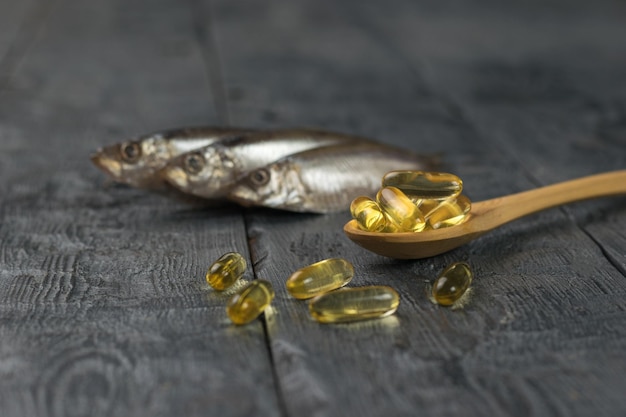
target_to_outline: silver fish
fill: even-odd
[[[179,155],[202,147],[218,141],[252,131],[251,129],[222,128],[206,127],[175,129],[152,133],[123,142],[98,149],[91,157],[92,162],[117,182],[124,183],[135,187],[148,188],[162,188],[164,182],[159,173],[169,160]]]
[[[289,156],[251,172],[241,178],[236,186],[232,188],[228,198],[243,205],[263,206],[298,212],[322,213],[348,210],[350,202],[359,195],[374,195],[381,186],[381,179],[385,173],[394,170],[433,170],[437,164],[437,158],[418,155],[406,150],[379,144],[363,144],[337,145],[314,149]]]
[[[291,130],[278,130],[270,132],[256,132],[217,142],[207,146],[172,159],[163,170],[163,177],[173,186],[183,192],[206,198],[216,198],[225,196],[241,175],[254,169],[259,168],[288,155],[323,146],[344,143],[373,143],[369,140],[353,136],[329,132],[306,129],[293,129]]]

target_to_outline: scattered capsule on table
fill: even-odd
[[[231,297],[227,304],[226,310],[228,316],[232,322],[238,325],[249,323],[260,315],[270,304],[273,299],[275,294],[271,284],[267,281],[258,279],[252,281],[247,285]]]
[[[309,302],[309,311],[311,316],[320,323],[337,323],[348,322],[385,317],[392,314],[397,310],[400,300],[399,295],[393,288],[386,286],[363,286],[365,287],[344,288],[318,296]]]
[[[378,191],[376,199],[385,214],[387,221],[397,227],[398,231],[407,231],[417,232],[422,231],[425,227],[425,220],[423,214],[418,208],[402,191],[395,187],[384,187]]]
[[[241,254],[234,252],[229,252],[222,256],[209,267],[205,277],[208,284],[217,291],[222,291],[233,285],[244,273],[247,265],[245,260]]]
[[[392,171],[384,175],[382,182],[383,187],[393,186],[401,190],[406,194],[414,198],[437,200],[452,198],[460,194],[463,188],[462,180],[457,176],[453,174],[436,172],[410,171]]]
[[[296,271],[290,276],[286,282],[286,288],[292,296],[298,299],[307,299],[345,286],[352,278],[354,274],[354,270],[351,263],[341,258],[331,258],[307,266]]]
[[[432,287],[432,296],[435,302],[441,305],[448,306],[452,305],[460,299],[469,289],[473,279],[473,274],[468,264],[463,262],[459,262],[449,265],[437,278]]]
[[[350,205],[350,209],[352,216],[357,222],[360,228],[367,231],[376,232],[382,231],[386,225],[386,218],[377,202],[368,197],[362,196],[354,199]]]
[[[430,228],[435,229],[457,225],[464,221],[471,208],[471,201],[464,195],[459,195],[457,198],[443,201],[425,215],[427,226]]]

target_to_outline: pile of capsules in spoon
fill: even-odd
[[[463,222],[471,209],[471,202],[466,196],[462,194],[463,184],[462,180],[454,174],[435,172],[411,171],[391,171],[382,177],[382,186],[379,190],[375,199],[363,196],[355,198],[351,203],[350,210],[360,229],[371,232],[395,233],[402,232],[419,232],[457,225]]]

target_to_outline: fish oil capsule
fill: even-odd
[[[401,229],[400,226],[390,221],[386,221],[386,223],[385,227],[382,231],[382,232],[387,233],[394,233],[403,232],[406,230]]]
[[[441,203],[441,200],[425,199],[413,199],[412,197],[412,199],[426,218],[427,214],[435,208]]]
[[[417,232],[422,231],[425,227],[425,220],[423,215],[416,205],[400,190],[395,187],[384,187],[378,191],[376,198],[386,217],[388,222],[393,224],[399,231],[408,231]]]
[[[235,283],[244,273],[247,265],[245,260],[241,254],[234,252],[229,252],[222,256],[209,267],[205,277],[208,284],[217,291],[223,291]]]
[[[439,228],[453,226],[462,223],[465,219],[471,208],[471,201],[464,195],[460,195],[455,199],[451,199],[443,201],[425,215],[428,228],[437,229]]]
[[[346,285],[352,278],[354,274],[354,270],[351,263],[341,258],[331,258],[307,266],[296,271],[290,276],[286,282],[286,288],[292,296],[298,299],[307,299],[337,289]]]
[[[379,232],[385,228],[386,224],[386,219],[380,207],[377,202],[368,197],[362,196],[354,199],[350,205],[350,209],[352,216],[357,222],[360,228],[366,231]]]
[[[344,288],[318,296],[309,302],[309,311],[312,317],[319,322],[324,323],[339,323],[385,317],[392,314],[397,310],[400,301],[399,295],[393,288],[386,286],[363,286],[365,287]]]
[[[226,310],[228,316],[233,323],[240,325],[248,323],[256,318],[269,306],[275,295],[274,291],[270,283],[264,280],[253,280],[238,292],[231,297],[227,304]]]
[[[461,193],[463,186],[462,180],[457,176],[453,174],[436,172],[410,171],[392,171],[384,175],[382,182],[383,187],[393,186],[401,190],[407,195],[414,198],[439,200],[457,197]]]
[[[432,296],[436,303],[446,306],[452,305],[462,297],[468,291],[473,279],[473,274],[468,264],[463,262],[458,262],[450,265],[438,276],[433,285],[432,290]]]

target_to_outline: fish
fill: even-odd
[[[99,148],[91,157],[92,162],[116,182],[122,183],[138,188],[163,189],[166,184],[159,172],[164,168],[169,160],[179,155],[224,139],[251,132],[253,129],[248,129],[209,127],[190,127],[188,128],[173,129],[141,135],[123,142]]]
[[[251,133],[214,143],[172,159],[163,170],[163,176],[168,183],[180,191],[204,198],[217,198],[224,197],[242,174],[264,166],[285,156],[311,149],[334,144],[357,143],[374,143],[369,139],[338,133],[309,129],[285,129],[273,131]]]
[[[351,201],[358,196],[365,195],[373,197],[381,186],[381,180],[385,173],[394,170],[432,170],[438,167],[439,157],[417,154],[407,150],[377,143],[360,143],[356,144],[326,146],[290,155],[242,176],[228,194],[227,198],[244,206],[260,206],[296,212],[325,213],[348,210]]]

